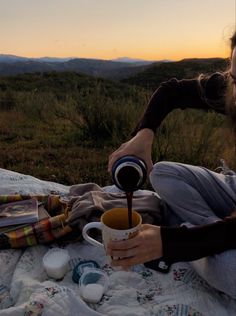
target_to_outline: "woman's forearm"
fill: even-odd
[[[220,253],[227,250],[236,248],[236,216],[222,220],[220,220],[214,223],[206,225],[190,227],[183,226],[179,227],[161,227],[161,234],[163,249],[163,257],[166,262],[172,263],[180,261],[192,261],[204,257]]]

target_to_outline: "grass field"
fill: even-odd
[[[141,88],[104,81],[87,79],[73,74],[65,76],[52,74],[53,80],[46,83],[42,81],[42,75],[32,75],[30,82],[29,76],[20,76],[21,80],[9,79],[9,85],[5,78],[4,85],[0,92],[0,167],[35,176],[42,179],[68,184],[95,182],[100,185],[106,185],[111,184],[110,176],[107,171],[107,162],[109,154],[128,138],[138,119],[143,111],[151,92]],[[169,160],[201,165],[214,169],[219,165],[219,159],[224,158],[231,167],[235,167],[233,140],[227,127],[224,116],[213,113],[203,113],[199,111],[190,110],[182,111],[178,110],[171,113],[157,132],[157,136],[153,148],[153,161]],[[64,90],[57,85],[59,80],[63,81]],[[0,88],[4,83],[0,81]]]

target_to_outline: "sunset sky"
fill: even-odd
[[[127,56],[131,58],[137,58],[151,60],[169,59],[176,60],[193,57],[225,57],[229,55],[228,40],[235,28],[235,22],[236,0],[0,0],[0,54],[11,54],[28,57],[41,57],[45,56],[58,57],[74,57],[110,59]]]

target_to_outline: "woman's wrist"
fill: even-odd
[[[138,133],[137,132],[136,137],[143,139],[145,142],[145,144],[152,144],[153,142],[154,137],[155,135],[153,131],[153,130],[146,128],[139,130]]]

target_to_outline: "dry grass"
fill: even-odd
[[[105,95],[100,85],[92,89],[84,90],[80,92],[66,93],[62,98],[51,92],[17,92],[0,94],[0,167],[35,176],[42,179],[68,184],[95,182],[101,185],[111,184],[110,176],[107,171],[107,161],[109,154],[128,138],[132,129],[140,116],[147,101],[148,93],[133,89],[132,93],[119,96]],[[200,165],[213,169],[217,167],[221,158],[226,160],[230,167],[235,168],[235,151],[231,135],[227,131],[223,116],[212,113],[203,113],[199,111],[174,111],[168,117],[157,133],[156,140],[153,147],[153,161],[168,160]]]

